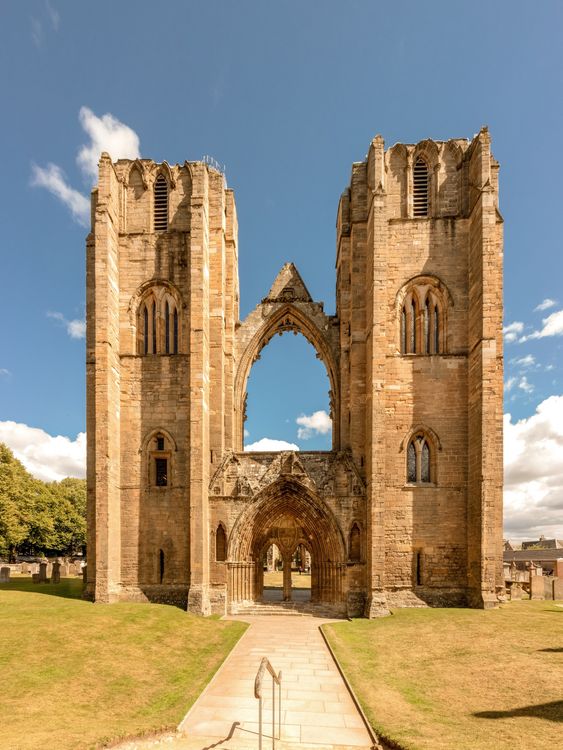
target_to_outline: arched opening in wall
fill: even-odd
[[[318,450],[327,451],[332,449],[331,387],[326,367],[313,347],[304,336],[285,331],[284,335],[273,337],[266,347],[262,349],[251,369],[247,384],[244,420],[244,451]]]
[[[276,544],[272,542],[266,550],[262,559],[263,578],[262,597],[263,602],[280,602],[285,600],[302,603],[311,602],[311,579],[312,557],[311,553],[305,544],[299,543],[290,556],[285,556]]]

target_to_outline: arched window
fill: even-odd
[[[361,553],[360,542],[361,538],[360,531],[358,524],[354,523],[351,529],[349,537],[349,560],[352,562],[359,562],[361,558]]]
[[[433,483],[435,471],[432,462],[432,448],[428,439],[424,433],[418,433],[413,436],[409,442],[407,450],[407,482],[421,484]]]
[[[429,172],[427,164],[423,159],[419,157],[414,164],[413,173],[413,213],[414,217],[425,217],[429,215]]]
[[[160,232],[167,231],[168,227],[168,183],[165,177],[161,173],[157,178],[154,185],[154,232]]]
[[[149,351],[149,320],[148,309],[147,304],[144,304],[142,308],[143,332],[143,353],[148,355]]]
[[[150,287],[141,300],[137,317],[137,352],[142,355],[157,354],[179,354],[180,319],[178,310],[179,306],[176,295],[166,287],[154,285]]]
[[[171,485],[171,476],[170,478],[172,448],[170,441],[163,433],[157,432],[151,439],[148,444],[149,452],[148,458],[149,466],[149,483],[151,487],[166,488]]]
[[[226,561],[227,555],[227,543],[225,530],[222,524],[219,524],[216,531],[215,538],[215,558],[217,562],[222,562]]]
[[[432,355],[445,353],[446,338],[445,333],[445,321],[446,301],[449,300],[449,294],[435,277],[419,277],[407,285],[401,293],[403,301],[399,309],[399,337],[400,353],[405,354],[417,354]]]

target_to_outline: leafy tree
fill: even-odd
[[[84,480],[68,478],[60,482],[46,483],[34,478],[14,456],[10,449],[0,442],[0,554],[13,560],[16,553],[54,552],[60,554],[74,554],[86,544],[86,485]]]

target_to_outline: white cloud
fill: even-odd
[[[121,122],[110,113],[97,117],[88,107],[84,106],[80,108],[79,117],[81,125],[90,138],[90,143],[84,145],[80,148],[77,158],[77,164],[85,175],[94,183],[97,179],[100,154],[104,151],[108,152],[114,161],[120,158],[134,159],[140,157],[140,143],[138,135],[128,126]]]
[[[326,434],[330,432],[332,428],[332,420],[325,410],[319,410],[308,416],[303,414],[296,419],[296,424],[301,425],[298,430],[297,435],[299,439],[307,440],[317,434]]]
[[[535,363],[535,357],[532,355],[527,355],[522,357],[512,359],[510,362],[518,367],[525,368],[533,366]]]
[[[293,451],[298,451],[299,447],[292,443],[282,440],[267,438],[263,438],[255,442],[244,447],[244,452],[261,451],[267,451],[272,452],[292,450]]]
[[[43,29],[41,21],[35,17],[31,17],[31,34],[32,40],[35,46],[39,48],[42,44],[43,38]]]
[[[79,120],[84,130],[89,137],[89,142],[80,147],[76,161],[89,185],[94,184],[97,180],[99,156],[104,151],[108,152],[113,159],[125,158],[136,159],[140,154],[140,144],[138,135],[128,126],[121,122],[110,113],[97,117],[88,107],[82,106],[79,113]],[[75,221],[86,228],[90,226],[90,199],[69,184],[62,170],[58,165],[50,163],[45,168],[32,164],[31,186],[44,187],[69,208]]]
[[[550,397],[542,402],[531,417],[512,423],[510,414],[504,415],[504,475],[505,479],[504,494],[505,534],[508,538],[533,539],[544,533],[546,537],[563,538],[563,395]]]
[[[245,438],[249,437],[250,436],[250,432],[245,428],[243,433]]]
[[[539,331],[537,330],[526,336],[521,337],[519,340],[520,343],[533,339],[555,336],[563,336],[563,310],[561,310],[553,313],[546,318],[542,320],[543,328]]]
[[[62,170],[55,164],[49,163],[45,169],[33,164],[32,169],[31,185],[34,187],[44,187],[64,204],[70,210],[74,220],[82,226],[88,227],[90,222],[90,200],[80,192],[71,187],[68,183]]]
[[[85,338],[86,330],[86,323],[84,319],[79,319],[67,320],[61,312],[50,312],[52,311],[46,313],[48,317],[58,321],[65,327],[69,336],[74,339],[81,339]]]
[[[517,381],[518,380],[514,377],[510,377],[506,382],[505,380],[504,387],[505,391],[509,392],[513,388]]]
[[[539,304],[534,308],[534,311],[542,311],[550,308],[556,305],[558,303],[554,300],[549,298],[546,298]]]
[[[46,0],[46,7],[50,22],[54,31],[58,31],[60,23],[60,15],[58,11],[54,8],[48,0]]]
[[[506,343],[511,343],[515,341],[522,332],[524,328],[524,323],[516,321],[511,323],[503,328],[504,339]]]
[[[522,390],[527,393],[532,393],[534,390],[534,386],[528,382],[527,377],[523,376],[518,383],[518,388]]]
[[[68,476],[84,478],[86,469],[86,433],[79,433],[75,440],[62,436],[52,436],[43,430],[11,421],[0,421],[0,442],[4,443],[12,450],[14,454],[34,476],[45,481],[59,481]]]

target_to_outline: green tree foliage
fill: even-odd
[[[67,478],[60,482],[46,483],[34,478],[14,456],[8,447],[0,443],[0,555],[13,558],[16,553],[36,554],[46,552],[71,555],[82,549],[86,539],[86,488],[84,479]]]

